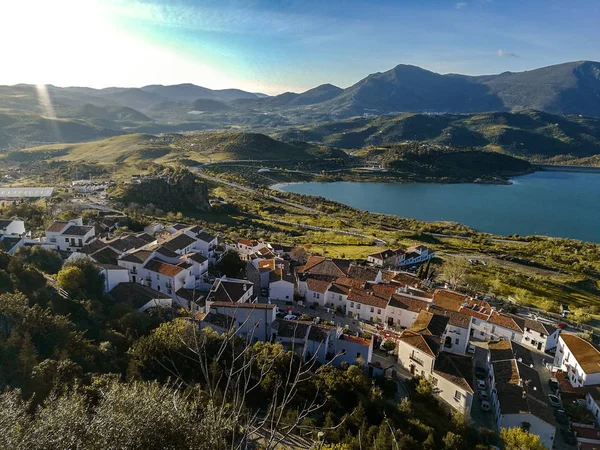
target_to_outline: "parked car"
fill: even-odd
[[[478,379],[477,382],[477,388],[481,390],[485,390],[486,388],[486,382],[484,380]]]
[[[488,393],[484,390],[480,390],[478,394],[481,400],[488,400],[489,398]]]
[[[555,412],[555,416],[558,423],[567,425],[569,421],[568,415],[566,414],[564,410],[556,410]]]
[[[482,401],[480,406],[482,411],[486,412],[491,410],[491,406],[490,402],[486,401]]]
[[[563,438],[563,439],[567,444],[576,445],[577,443],[577,439],[574,433],[568,429],[566,428],[561,428],[561,434]]]
[[[557,408],[561,408],[562,406],[562,404],[560,398],[555,395],[550,394],[549,396],[548,394],[548,399],[551,406]]]
[[[263,297],[267,297],[269,293],[267,288],[261,288],[260,290],[261,294]]]
[[[548,381],[549,386],[552,390],[554,392],[558,391],[560,388],[560,384],[556,378],[550,378]]]
[[[289,314],[284,317],[284,320],[296,320],[297,318],[297,316],[293,314]]]
[[[467,350],[468,353],[470,354],[474,354],[476,350],[474,345],[473,344],[469,344]]]
[[[476,378],[480,379],[481,380],[485,379],[487,372],[484,368],[480,367],[476,367],[475,372]]]

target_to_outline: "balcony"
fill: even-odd
[[[420,359],[413,355],[410,355],[409,359],[414,362],[422,366],[424,366],[424,363],[422,359]]]

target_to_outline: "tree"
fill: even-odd
[[[100,270],[90,258],[82,257],[66,263],[57,276],[57,281],[60,287],[66,290],[73,296],[94,299],[98,299],[102,298],[104,290],[104,277],[101,273]]]
[[[442,272],[445,279],[453,286],[457,286],[461,284],[461,283],[469,272],[470,268],[468,261],[464,258],[460,257],[449,257],[444,260],[442,267]]]
[[[63,264],[63,260],[59,253],[51,249],[46,249],[39,245],[33,246],[20,246],[13,256],[25,263],[30,264],[41,271],[50,274],[56,274],[61,268]]]
[[[57,282],[58,286],[65,290],[72,295],[77,295],[81,290],[85,289],[85,283],[86,281],[84,272],[80,268],[73,266],[60,270],[57,276]]]
[[[243,276],[246,267],[246,263],[240,259],[239,254],[235,251],[229,249],[222,257],[216,265],[216,269],[223,275],[234,278],[239,278]]]
[[[383,350],[384,350],[387,352],[393,351],[396,347],[396,345],[394,341],[390,339],[387,339],[382,346]]]
[[[538,436],[515,426],[514,428],[502,428],[500,434],[500,438],[504,445],[504,450],[547,450],[546,448]]]
[[[305,264],[308,258],[308,252],[302,247],[295,247],[291,250],[290,255],[290,257],[294,260],[302,264]]]

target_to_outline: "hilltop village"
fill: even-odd
[[[54,221],[35,239],[23,220],[16,218],[0,220],[0,245],[8,255],[46,251],[60,256],[62,268],[49,281],[65,299],[76,294],[65,272],[81,264],[93,267],[102,279],[104,296],[115,304],[126,304],[143,314],[159,314],[169,320],[184,318],[198,328],[237,336],[248,342],[278,343],[304,361],[313,361],[319,365],[343,368],[356,365],[370,377],[384,377],[396,383],[400,393],[412,379],[426,379],[442,407],[469,416],[476,426],[500,432],[503,428],[525,428],[548,448],[563,448],[570,443],[585,449],[600,445],[598,419],[600,408],[600,352],[577,331],[561,321],[521,311],[494,297],[458,291],[446,282],[435,281],[429,276],[436,250],[423,245],[382,250],[362,260],[349,260],[313,255],[306,248],[246,238],[229,242],[195,224],[154,222],[139,232],[116,232],[128,217],[107,211],[92,220],[81,217]]]

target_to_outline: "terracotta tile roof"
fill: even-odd
[[[275,269],[275,260],[273,259],[265,259],[267,260],[262,260],[258,262],[258,267],[259,271],[266,270],[266,271],[270,271]]]
[[[278,319],[274,321],[272,325],[273,329],[277,330],[277,337],[292,338],[302,340],[306,339],[311,326],[313,322],[307,322],[287,320]]]
[[[405,273],[399,273],[394,275],[393,280],[402,284],[414,287],[420,286],[423,282],[420,280],[415,276]]]
[[[388,249],[381,252],[375,253],[368,255],[368,257],[379,259],[383,261],[383,260],[391,258],[396,256],[396,252],[390,249]]]
[[[591,427],[585,426],[580,426],[572,424],[570,426],[571,430],[575,433],[578,438],[588,439],[593,440],[600,441],[600,429],[593,426]],[[600,449],[600,442],[595,442],[596,449]]]
[[[146,240],[140,238],[134,235],[128,235],[126,236],[122,236],[118,238],[114,239],[110,241],[106,241],[107,244],[116,250],[120,252],[124,252],[143,247],[147,244]]]
[[[323,275],[335,277],[342,277],[347,275],[350,262],[345,260],[326,258],[318,256],[310,256],[306,264],[298,269],[296,273],[303,274],[310,274]]]
[[[573,334],[561,333],[560,337],[568,347],[570,352],[573,354],[578,363],[587,374],[596,373],[600,373],[600,352],[589,342]]]
[[[357,288],[361,289],[364,288],[365,282],[364,280],[357,279],[346,277],[341,277],[334,280],[337,285],[345,286],[349,288]]]
[[[81,248],[80,253],[84,253],[89,255],[98,251],[104,248],[108,247],[108,245],[102,241],[98,239],[96,239],[86,244]]]
[[[449,320],[449,317],[434,314],[428,311],[421,310],[410,328],[411,331],[425,335],[429,335],[441,337],[445,331],[446,326]]]
[[[473,385],[472,366],[472,359],[469,357],[456,355],[452,355],[446,352],[440,352],[435,361],[434,366],[434,373],[444,378],[468,392],[474,393]]]
[[[488,318],[488,322],[501,327],[518,332],[522,333],[523,330],[512,317],[494,311]]]
[[[429,302],[411,296],[395,294],[392,297],[389,303],[390,308],[391,307],[403,309],[413,312],[419,312],[422,310],[426,310],[430,304]]]
[[[529,328],[534,331],[544,334],[548,336],[554,333],[558,329],[550,325],[535,320],[527,319],[523,319],[524,323],[524,327]]]
[[[162,246],[158,246],[150,248],[148,250],[152,250],[168,258],[177,258],[179,255],[173,251],[161,245]]]
[[[84,236],[89,232],[94,230],[94,226],[87,226],[71,225],[61,233],[64,235],[75,236]]]
[[[258,242],[256,241],[252,241],[245,239],[239,239],[238,242],[240,244],[247,245],[245,246],[252,247],[258,245]]]
[[[138,250],[131,253],[125,255],[120,258],[120,260],[128,262],[139,263],[144,263],[152,254],[152,252],[147,250]]]
[[[162,243],[162,246],[174,252],[182,250],[196,242],[193,238],[183,233],[182,233]]]
[[[208,258],[199,253],[195,252],[187,255],[186,256],[193,261],[198,262],[196,263],[202,264],[208,260]]]
[[[244,280],[239,280],[235,281],[227,280],[217,279],[213,285],[206,301],[217,302],[238,302],[253,285],[250,281]]]
[[[468,308],[461,308],[460,311],[461,313],[472,316],[473,317],[482,320],[487,320],[490,314],[486,314],[478,312]]]
[[[351,289],[347,298],[347,300],[383,309],[387,307],[389,300],[380,297],[374,294],[364,290],[358,289]]]
[[[448,324],[454,327],[462,328],[468,330],[471,324],[471,316],[464,314],[460,312],[445,310],[441,308],[434,306],[430,306],[429,311],[437,315],[440,315],[448,317]]]
[[[274,271],[270,272],[269,277],[269,282],[274,283],[280,281],[285,281],[295,285],[296,283],[295,277],[284,267],[277,267]]]
[[[62,231],[69,222],[67,221],[55,221],[44,231],[49,232],[58,232]]]
[[[433,300],[434,304],[446,310],[459,311],[463,305],[467,303],[467,296],[454,291],[443,289],[437,289],[434,291]]]
[[[327,290],[331,283],[328,281],[321,280],[312,278],[308,278],[306,281],[307,285],[307,289],[311,290],[312,291],[324,294]]]
[[[383,297],[388,298],[395,294],[398,289],[398,286],[389,284],[367,284],[364,289],[372,291],[377,295]]]
[[[201,306],[205,306],[206,302],[206,292],[201,292],[194,289],[181,288],[176,291],[176,296],[195,303]]]
[[[181,272],[185,268],[164,262],[156,258],[153,258],[144,264],[144,268],[150,271],[161,274],[166,276],[173,277]]]
[[[529,365],[534,363],[533,357],[531,351],[527,348],[515,342],[502,339],[498,341],[490,341],[488,344],[488,348],[490,352],[490,361],[498,361],[510,359],[519,359],[524,365]]]
[[[432,336],[425,336],[416,332],[409,330],[404,330],[402,334],[399,339],[399,341],[403,342],[429,355],[430,356],[435,358],[439,350],[440,345],[439,338],[435,338]]]
[[[349,267],[348,273],[348,277],[362,280],[367,281],[375,281],[380,271],[379,269],[375,269],[371,267],[359,266],[361,265],[353,264]]]
[[[94,260],[99,263],[105,264],[118,265],[118,261],[119,253],[118,253],[108,246],[95,252],[89,255]]]
[[[334,283],[330,286],[329,291],[335,293],[335,294],[348,295],[350,291],[350,288],[336,283]]]
[[[127,302],[131,304],[133,308],[138,309],[142,307],[152,300],[157,299],[170,299],[170,296],[166,295],[147,286],[142,285],[138,283],[128,282],[120,283],[111,290],[110,293],[117,301]]]

